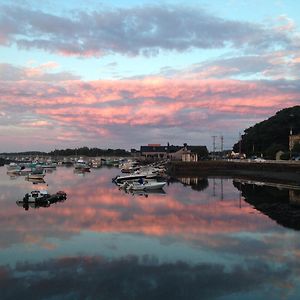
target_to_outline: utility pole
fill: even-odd
[[[221,142],[221,156],[223,159],[224,154],[223,156],[224,146],[223,148],[224,144],[224,139],[223,135],[220,136]]]
[[[214,135],[213,137],[212,135],[213,141],[213,161],[215,159],[215,155],[216,143],[216,137],[218,137]]]
[[[239,132],[239,153],[241,156],[241,132]]]

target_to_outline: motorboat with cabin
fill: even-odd
[[[65,192],[61,191],[56,192],[58,193],[53,194],[49,194],[48,191],[44,190],[35,190],[28,193],[26,193],[22,201],[17,201],[17,204],[21,202],[24,203],[46,203],[50,204],[60,200],[62,200],[66,199],[67,196]]]
[[[90,166],[82,159],[80,159],[78,160],[77,161],[74,165],[76,171],[77,170],[88,172],[90,171]]]
[[[14,162],[12,162],[8,165],[7,166],[7,171],[11,171],[20,170],[21,166],[18,164]]]
[[[26,179],[43,179],[45,176],[45,172],[43,168],[36,168],[38,169],[33,169],[26,177]]]
[[[27,192],[21,201],[16,201],[17,206],[21,206],[26,210],[28,210],[29,206],[33,208],[44,207],[48,207],[52,204],[57,202],[66,200],[67,196],[65,192],[63,191],[58,191],[58,192],[54,194],[50,194],[45,190],[35,190],[28,193]]]

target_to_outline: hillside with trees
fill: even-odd
[[[256,124],[253,126],[245,130],[240,142],[237,142],[233,147],[233,149],[236,153],[240,151],[249,157],[254,155],[258,156],[262,155],[267,158],[274,159],[277,152],[281,150],[285,152],[289,152],[289,138],[290,130],[292,129],[293,134],[300,134],[300,106],[295,106],[288,108],[279,111],[273,116],[268,119]],[[296,145],[293,151],[298,152],[300,146]]]

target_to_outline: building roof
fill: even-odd
[[[160,152],[164,153],[167,152],[167,146],[141,146],[140,149],[141,152]]]
[[[140,151],[144,153],[157,152],[164,153],[168,152],[169,153],[174,153],[178,151],[184,147],[185,146],[176,146],[172,145],[166,146],[151,146],[147,145],[149,146],[142,146],[140,147]],[[206,146],[187,146],[187,150],[189,150],[192,152],[198,153],[199,152],[207,151],[207,150]]]
[[[195,153],[200,152],[201,152],[205,150],[207,151],[207,147],[205,146],[189,146],[188,144],[187,149],[187,150],[191,150],[193,152],[197,152]]]

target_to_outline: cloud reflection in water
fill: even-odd
[[[279,268],[273,269],[265,263],[259,264],[249,262],[245,267],[236,266],[227,271],[224,265],[216,264],[203,264],[191,265],[181,261],[170,263],[160,263],[156,257],[146,256],[139,258],[135,256],[124,257],[114,260],[109,260],[98,256],[96,257],[70,257],[45,261],[38,263],[18,263],[15,268],[1,267],[0,272],[0,288],[3,300],[10,299],[121,299],[215,299],[222,296],[237,293],[255,293],[267,285],[269,289],[267,295],[275,297],[276,286],[289,280],[290,273],[285,269]]]

